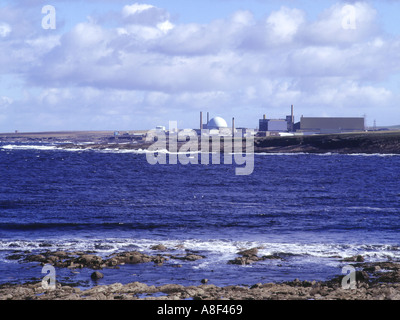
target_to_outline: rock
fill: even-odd
[[[57,263],[59,261],[59,257],[52,255],[47,258],[47,262],[53,264]]]
[[[175,284],[168,284],[166,285],[162,285],[164,286],[157,287],[157,289],[159,292],[168,293],[168,294],[171,293],[182,292],[185,288],[184,286]]]
[[[94,255],[82,255],[80,258],[76,259],[76,262],[82,265],[83,267],[87,267],[93,269],[101,269],[101,265],[103,264],[103,261],[101,257]]]
[[[192,261],[194,261],[199,260],[204,258],[204,256],[197,255],[195,254],[187,254],[187,257],[186,255],[185,260]]]
[[[272,260],[276,259],[279,260],[283,260],[283,258],[282,258],[277,255],[268,255],[266,256],[262,256],[262,259],[265,260]]]
[[[370,272],[376,272],[381,271],[381,267],[378,265],[371,265],[373,266],[368,266],[363,268],[363,271]]]
[[[55,251],[57,252],[53,252],[52,255],[62,258],[65,258],[69,257],[68,253],[67,253],[64,251]]]
[[[203,279],[202,278],[201,283],[204,284],[208,283],[209,280],[207,279]]]
[[[387,272],[383,273],[378,276],[378,280],[379,282],[396,283],[400,282],[400,271],[390,271],[392,272]]]
[[[18,260],[24,257],[23,256],[22,254],[13,254],[5,257],[7,258],[5,259],[10,260]]]
[[[152,260],[150,256],[141,253],[136,251],[132,251],[134,252],[128,252],[120,253],[113,257],[115,259],[118,261],[118,264],[122,264],[124,263],[131,264],[146,263],[151,261]]]
[[[257,254],[258,252],[258,248],[250,248],[252,249],[244,250],[237,253],[243,256],[241,257],[236,257],[235,259],[231,260],[228,261],[228,265],[229,264],[248,265],[258,261],[269,259],[281,259],[280,257],[272,256],[268,256],[258,257]]]
[[[50,247],[53,245],[49,243],[42,243],[38,245],[40,246],[38,247]]]
[[[256,248],[250,248],[252,249],[245,250],[238,252],[238,254],[243,256],[246,257],[256,256],[258,253],[258,249]]]
[[[248,259],[244,257],[238,257],[236,258],[228,261],[228,264],[244,265],[248,264]]]
[[[153,250],[162,251],[166,251],[167,249],[164,245],[160,244],[156,245],[155,245],[150,248]]]
[[[121,283],[115,283],[108,286],[108,291],[113,293],[115,292],[119,292],[123,286]]]
[[[355,256],[342,259],[341,261],[344,262],[364,262],[364,258],[360,255]]]
[[[102,279],[104,276],[101,272],[97,271],[93,272],[91,275],[91,279],[95,280]]]
[[[31,255],[27,256],[25,260],[31,262],[47,262],[47,260],[45,256],[43,255]]]
[[[248,265],[261,260],[263,259],[256,256],[244,256],[242,257],[237,257],[233,260],[229,260],[228,263],[229,264],[246,265]]]
[[[368,281],[369,277],[368,273],[364,271],[356,271],[356,281]]]
[[[191,253],[187,253],[186,256],[171,256],[172,259],[176,259],[190,261],[194,261],[206,258],[203,256]]]
[[[97,256],[93,255],[85,254],[86,255],[82,255],[79,259],[79,262],[87,264],[89,264],[95,261],[97,261]]]
[[[356,257],[356,262],[364,262],[364,260],[365,260],[363,256],[359,255]]]
[[[126,285],[125,284],[121,290],[121,291],[125,293],[137,294],[138,293],[152,293],[156,292],[156,288],[153,286],[149,286],[146,284],[138,282],[133,282],[135,283],[130,283]]]
[[[107,260],[107,266],[112,267],[116,266],[118,264],[118,260],[114,258],[110,258],[112,259]]]
[[[153,262],[159,265],[162,265],[166,259],[167,258],[165,258],[161,256],[157,256],[153,258]]]

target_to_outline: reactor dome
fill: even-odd
[[[226,128],[228,127],[227,123],[223,118],[219,117],[215,117],[210,120],[207,126],[208,129],[215,129]]]

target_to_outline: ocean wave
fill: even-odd
[[[371,154],[365,153],[345,153],[347,154],[331,152],[323,153],[308,153],[304,152],[292,153],[278,153],[280,152],[273,153],[269,153],[261,152],[259,153],[255,153],[255,155],[264,156],[296,156],[300,155],[315,156],[345,156],[366,157],[393,157],[400,156],[400,154],[391,154],[375,153]]]
[[[108,148],[93,148],[89,146],[84,148],[77,148],[65,147],[58,145],[15,145],[9,144],[7,145],[0,146],[0,149],[5,150],[27,150],[50,151],[59,151],[80,152],[89,151],[103,153],[120,153],[124,154],[128,153],[137,154],[141,154],[154,153],[155,151],[148,150],[139,148],[140,149],[130,149]],[[155,152],[160,153],[178,155],[182,154],[183,155],[191,154],[193,155],[202,153],[199,151],[177,152],[170,152],[166,149],[162,149]]]
[[[380,211],[389,212],[398,212],[400,209],[396,207],[378,207],[360,206],[351,206],[353,207],[348,207],[348,209],[358,210],[369,211],[377,211],[382,212]]]
[[[8,144],[6,145],[0,146],[0,150],[4,151],[7,150],[27,150],[50,151],[63,151],[76,152],[93,151],[101,153],[120,153],[125,154],[129,153],[136,154],[142,154],[153,153],[156,151],[151,151],[144,149],[130,149],[108,148],[98,149],[100,148],[93,148],[89,146],[84,148],[67,148],[56,144],[46,145],[38,145],[28,144],[26,145]],[[336,156],[340,155],[342,156],[365,157],[393,157],[400,156],[400,154],[387,154],[375,153],[371,154],[365,153],[355,153],[341,154],[332,152],[322,153],[292,152],[279,152],[273,153],[262,152],[258,153],[251,153],[257,156],[305,156]],[[193,155],[206,153],[208,154],[212,154],[212,152],[204,152],[200,150],[196,151],[180,152],[170,152],[169,150],[163,149],[156,152],[160,153],[176,155],[185,154],[183,155],[189,154]],[[244,153],[231,153],[228,155],[242,154]]]
[[[351,153],[353,154],[348,154],[348,156],[352,156],[369,157],[393,157],[400,156],[400,154],[387,154],[375,153],[371,154],[363,153]]]
[[[203,240],[199,239],[165,240],[121,238],[110,238],[106,239],[49,239],[27,240],[0,240],[0,252],[32,251],[61,250],[72,252],[77,251],[92,251],[104,256],[119,252],[135,250],[154,255],[154,250],[150,249],[155,245],[162,244],[167,248],[166,253],[183,254],[189,251],[198,252],[205,255],[206,259],[195,267],[199,268],[206,267],[214,263],[224,263],[238,256],[238,252],[252,248],[258,248],[258,256],[276,256],[285,260],[308,261],[313,260],[320,261],[325,260],[327,264],[331,263],[338,264],[341,259],[358,255],[362,255],[366,261],[372,262],[377,261],[396,260],[400,259],[400,247],[386,244],[335,244],[317,243],[313,244],[293,243],[278,243],[251,241],[234,241],[221,239]]]
[[[297,152],[299,153],[287,153],[281,152],[271,153],[263,152],[259,152],[257,153],[253,153],[257,156],[289,156],[306,155],[311,155],[311,153]]]
[[[8,150],[46,150],[44,151],[51,150],[57,150],[58,148],[57,146],[53,145],[5,145],[0,147],[3,149]]]

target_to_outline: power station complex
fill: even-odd
[[[294,113],[294,107],[292,104],[291,109],[291,114],[282,119],[268,119],[266,115],[263,115],[263,118],[259,120],[258,126],[258,130],[252,130],[253,134],[256,134],[260,136],[278,135],[299,135],[322,134],[339,133],[358,132],[365,131],[365,117],[307,117],[301,116],[300,121],[296,123]],[[207,114],[207,121],[205,125],[203,122],[203,112],[200,112],[200,130],[208,129],[209,135],[231,135],[238,129],[246,129],[244,128],[235,128],[235,119],[232,117],[232,125],[230,128],[226,122],[222,117],[217,117],[210,119],[208,111]]]

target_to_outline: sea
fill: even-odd
[[[250,175],[240,176],[235,174],[236,165],[149,164],[144,150],[120,150],[64,149],[55,144],[27,144],[7,142],[0,145],[0,284],[18,284],[39,281],[46,275],[38,263],[8,259],[9,255],[40,253],[47,250],[80,251],[91,252],[105,258],[117,252],[138,251],[153,255],[158,253],[150,248],[161,243],[168,249],[161,254],[177,255],[192,252],[202,255],[204,259],[189,261],[170,259],[161,266],[151,263],[123,265],[118,269],[103,268],[104,279],[91,280],[92,269],[80,269],[56,268],[56,282],[85,288],[118,282],[124,284],[137,281],[156,286],[165,284],[200,285],[201,279],[208,279],[208,283],[222,286],[291,281],[295,279],[313,281],[328,280],[341,274],[348,262],[343,262],[344,258],[360,255],[368,262],[400,260],[400,156],[379,154],[254,154],[254,172]],[[257,247],[259,256],[275,255],[281,259],[268,259],[248,265],[228,264],[243,250]]]

